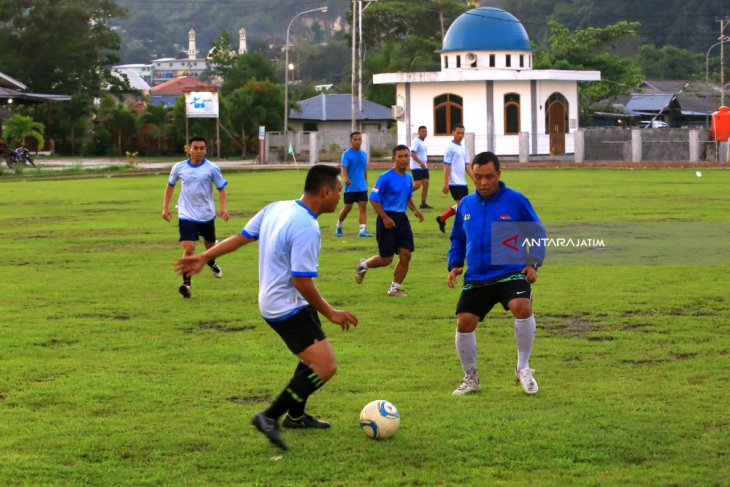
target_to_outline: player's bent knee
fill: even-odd
[[[533,314],[531,301],[527,299],[516,299],[509,302],[508,305],[514,317],[518,319],[524,319],[528,318]]]
[[[477,327],[479,320],[478,316],[465,313],[461,313],[457,315],[457,331],[460,333],[470,333],[474,331]]]

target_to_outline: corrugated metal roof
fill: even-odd
[[[289,120],[344,121],[351,120],[352,110],[351,106],[352,102],[352,97],[348,94],[322,94],[299,102],[299,110],[291,109],[289,116]],[[392,120],[391,109],[368,100],[363,99],[363,111],[356,110],[356,120]]]
[[[662,110],[668,106],[674,97],[674,94],[632,94],[631,98],[625,105],[626,110],[630,112],[657,112]]]

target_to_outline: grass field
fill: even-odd
[[[417,247],[405,285],[409,298],[395,299],[385,296],[393,268],[371,270],[362,286],[354,285],[353,272],[358,259],[376,253],[375,241],[357,238],[355,213],[345,222],[345,238],[334,238],[334,215],[323,215],[319,287],[331,304],[357,313],[361,325],[348,333],[324,324],[339,359],[339,373],[309,401],[311,412],[334,423],[330,431],[283,431],[291,451],[277,452],[249,425],[249,417],[276,396],[293,371],[296,361],[259,316],[257,306],[257,248],[253,244],[219,260],[226,276],[218,282],[207,270],[193,280],[193,299],[182,300],[171,264],[180,255],[176,226],[159,218],[166,176],[0,182],[0,253],[3,257],[0,317],[0,485],[424,485],[728,485],[730,440],[726,406],[730,323],[728,255],[698,266],[692,254],[667,263],[559,264],[543,266],[533,292],[538,334],[531,361],[541,392],[529,398],[514,383],[515,346],[510,315],[496,309],[478,329],[481,394],[451,397],[462,375],[454,349],[454,308],[459,292],[445,287],[448,237],[439,233],[430,210],[424,223],[413,223]],[[549,230],[551,222],[704,222],[710,226],[728,223],[730,170],[704,170],[701,179],[691,170],[544,170],[504,170],[503,181],[527,194]],[[220,237],[237,232],[265,202],[299,196],[305,172],[228,173],[231,221],[217,223]],[[360,407],[378,397],[392,401],[402,413],[401,429],[394,439],[375,443],[358,431]],[[431,204],[445,209],[447,197],[432,191]]]

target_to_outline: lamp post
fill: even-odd
[[[288,116],[289,112],[288,103],[288,86],[290,66],[289,59],[289,36],[291,27],[294,21],[300,16],[314,12],[320,12],[324,13],[328,10],[327,6],[317,8],[308,10],[299,13],[292,17],[288,25],[286,33],[285,62],[285,93],[284,116],[284,130],[285,136],[288,141]]]
[[[724,35],[719,38],[719,42],[714,44],[709,47],[706,53],[706,84],[709,88],[709,56],[710,52],[713,48],[726,42],[730,41],[730,36],[724,36]],[[709,125],[709,113],[706,120]],[[724,91],[722,86],[720,91]],[[725,98],[722,95],[721,98]]]

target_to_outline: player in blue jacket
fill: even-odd
[[[529,201],[524,195],[507,187],[500,179],[501,173],[498,157],[489,151],[477,155],[471,163],[477,191],[462,199],[458,207],[450,239],[451,245],[448,256],[448,286],[453,288],[459,275],[465,272],[463,289],[456,308],[457,326],[455,339],[456,349],[465,374],[462,383],[452,394],[461,395],[476,392],[481,389],[476,367],[477,347],[475,329],[497,302],[501,303],[505,310],[509,310],[515,318],[514,327],[518,351],[518,358],[515,370],[516,377],[526,395],[538,393],[538,386],[529,365],[529,359],[535,336],[536,324],[532,308],[531,284],[537,280],[537,269],[544,259],[545,230]]]

